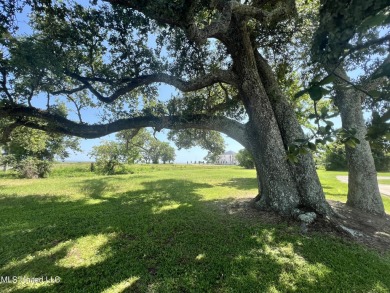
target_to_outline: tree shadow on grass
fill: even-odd
[[[351,288],[362,283],[345,275],[361,275],[364,280],[371,261],[381,263],[385,276],[390,268],[388,262],[376,256],[369,260],[364,259],[363,250],[356,250],[332,240],[328,244],[317,237],[301,237],[284,229],[255,223],[244,224],[219,212],[211,211],[207,202],[196,191],[213,185],[194,183],[188,180],[169,179],[141,182],[144,189],[119,193],[107,197],[107,191],[113,192],[105,179],[87,179],[80,188],[91,189],[90,198],[72,201],[67,198],[31,195],[23,197],[9,196],[0,199],[0,204],[4,211],[1,215],[0,258],[0,276],[60,276],[62,281],[35,288],[30,284],[0,284],[0,291],[12,290],[22,292],[101,292],[106,289],[126,288],[127,292],[144,292],[148,291],[163,292],[266,292],[272,290],[306,292],[333,292],[341,288]],[[366,278],[364,285],[368,292],[377,286],[390,289],[390,280],[378,271],[376,277]],[[337,261],[329,257],[336,246],[343,254],[335,256]],[[332,284],[340,284],[340,288],[332,287]],[[357,266],[353,259],[361,261]],[[217,201],[224,205],[228,201]]]
[[[348,193],[341,192],[337,189],[339,188],[330,185],[326,185],[322,184],[322,187],[324,192],[326,196],[332,196],[336,197],[345,198],[346,200],[347,194]]]
[[[258,187],[258,185],[257,178],[233,178],[228,181],[219,185],[219,186],[235,188],[240,190],[244,190],[257,189]]]

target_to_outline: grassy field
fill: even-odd
[[[346,202],[347,198],[348,184],[346,183],[342,183],[336,179],[336,176],[341,175],[347,176],[349,174],[346,172],[333,171],[317,170],[327,199],[334,200],[342,202]],[[390,215],[390,197],[382,196],[382,197],[386,212]],[[389,173],[378,173],[378,176],[390,176]],[[380,180],[379,179],[379,183],[385,184],[387,183]]]
[[[11,174],[2,174],[0,178],[0,279],[0,292],[390,292],[390,255],[381,255],[360,246],[327,236],[313,233],[308,236],[300,236],[295,225],[267,225],[254,218],[248,218],[227,213],[223,207],[237,197],[253,197],[256,193],[255,171],[233,167],[191,166],[182,165],[138,166],[128,167],[133,174],[112,176],[99,176],[89,172],[87,164],[58,164],[49,179],[30,180],[14,179]],[[347,185],[337,181],[334,176],[346,173],[319,171],[328,198],[342,201],[346,200]],[[20,279],[15,283],[5,283],[5,276],[16,276]],[[34,280],[43,276],[48,277],[48,281]],[[390,212],[390,202],[386,200],[386,210]]]

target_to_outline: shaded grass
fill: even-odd
[[[273,226],[227,214],[220,208],[236,197],[250,197],[256,194],[255,172],[234,167],[167,166],[153,168],[146,166],[134,167],[134,174],[102,177],[90,173],[83,177],[63,178],[69,170],[43,180],[5,179],[1,181],[0,202],[0,276],[61,276],[61,283],[35,283],[0,284],[0,292],[121,292],[125,290],[132,292],[372,292],[390,292],[390,256],[380,256],[359,246],[321,235],[300,236],[294,226],[281,225]],[[331,178],[321,174],[330,185]],[[337,192],[330,188],[330,193]]]

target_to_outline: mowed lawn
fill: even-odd
[[[307,236],[301,236],[297,225],[276,225],[265,224],[253,217],[247,218],[240,215],[227,213],[224,207],[235,198],[252,197],[257,194],[255,171],[232,167],[192,166],[183,165],[137,166],[128,167],[134,174],[110,176],[99,176],[89,172],[87,164],[59,164],[50,178],[34,180],[13,179],[10,175],[0,175],[0,281],[0,292],[390,292],[390,255],[380,255],[361,246],[312,232]],[[325,192],[330,199],[346,201],[347,185],[337,181],[334,176],[347,173],[319,171]],[[390,213],[390,201],[386,199],[386,210]],[[17,283],[11,283],[14,276],[19,278]]]

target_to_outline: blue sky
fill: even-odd
[[[154,135],[160,140],[169,142],[176,150],[176,156],[175,163],[186,163],[192,161],[203,161],[204,157],[207,155],[207,151],[199,147],[178,150],[175,145],[175,144],[167,140],[167,136],[168,130],[162,130]],[[113,134],[97,139],[80,139],[80,145],[83,152],[71,153],[70,157],[64,161],[94,161],[87,154],[92,150],[93,146],[100,144],[103,140],[115,140],[115,134]],[[227,151],[231,150],[237,152],[244,147],[239,143],[223,134],[222,135],[224,138],[226,146],[225,150]],[[172,96],[171,95],[177,93],[172,87],[168,86],[159,86],[159,99],[163,101]],[[83,117],[84,122],[94,122],[95,114],[91,111],[87,111]],[[76,113],[73,112],[69,114],[69,118],[77,120]]]
[[[163,130],[160,132],[156,133],[155,137],[162,141],[168,141],[176,150],[176,163],[186,163],[192,161],[202,161],[207,154],[207,151],[199,147],[195,147],[190,149],[184,149],[178,150],[175,145],[175,144],[167,140],[167,136],[168,130]],[[115,134],[111,134],[97,139],[80,139],[80,147],[83,152],[71,152],[69,157],[64,161],[92,161],[94,160],[88,156],[94,146],[99,145],[102,141],[115,140]],[[23,12],[16,17],[19,28],[18,35],[28,35],[32,33],[32,31],[28,23],[28,7]],[[165,85],[159,86],[159,100],[164,101],[168,99],[172,95],[177,93],[173,87]],[[237,152],[244,147],[234,140],[222,134],[224,138],[226,147],[225,150]],[[83,121],[88,123],[99,122],[96,118],[98,112],[92,110],[88,110],[83,113]],[[33,101],[33,105],[39,107],[45,107],[46,103],[46,98],[37,96]],[[78,121],[76,113],[72,109],[67,117],[73,120]],[[83,3],[87,5],[87,1],[76,1],[79,3]],[[68,104],[71,109],[73,105]]]
[[[172,146],[176,148],[176,163],[186,163],[190,161],[202,161],[207,154],[207,151],[197,147],[186,150],[187,149],[177,150],[175,145],[167,140],[167,136],[168,130],[163,130],[155,134],[157,138],[162,141],[168,141]],[[105,140],[115,140],[115,134],[113,134],[97,139],[80,139],[80,145],[83,152],[71,153],[70,157],[65,160],[67,161],[92,161],[88,154],[89,154],[94,146],[99,144]],[[27,35],[32,33],[31,29],[28,24],[28,12],[27,9],[20,14],[16,16],[19,28],[19,35]],[[165,101],[178,92],[172,87],[167,85],[161,85],[159,88],[159,100]],[[244,147],[234,140],[222,134],[224,138],[226,147],[225,148],[226,151],[232,151],[237,152]],[[83,112],[83,118],[84,122],[91,123],[98,123],[97,117],[98,111],[92,109]],[[45,97],[37,97],[33,105],[45,107],[46,101]],[[331,120],[335,123],[335,128],[340,128],[341,126],[340,118],[338,117]],[[78,121],[78,118],[75,112],[71,110],[69,114],[69,118]],[[350,76],[354,78],[360,74],[360,70],[350,72]],[[82,4],[88,5],[86,0],[76,1]],[[365,118],[368,119],[368,113],[364,113]],[[71,107],[74,105],[68,105]]]
[[[174,144],[167,140],[167,136],[168,130],[162,130],[161,132],[157,132],[155,136],[162,141],[168,141],[176,150],[176,163],[184,163],[198,161],[202,161],[207,154],[207,151],[199,147],[195,147],[190,149],[186,149],[178,150]],[[102,141],[115,140],[115,134],[111,134],[97,139],[80,139],[80,147],[83,151],[75,153],[71,152],[69,157],[64,161],[93,161],[93,159],[88,156],[94,146],[99,145]],[[28,35],[32,33],[32,31],[28,24],[28,9],[25,9],[22,14],[17,15],[17,20],[19,28],[18,35]],[[177,92],[173,87],[166,85],[161,85],[159,88],[159,100],[165,101],[175,94],[176,96]],[[225,150],[237,152],[244,147],[234,140],[223,134],[222,135],[225,141]],[[98,111],[91,109],[83,112],[83,121],[89,123],[96,123],[100,120],[97,119]],[[45,108],[46,102],[46,98],[42,96],[43,97],[37,97],[33,104],[36,106]],[[68,117],[73,120],[78,121],[78,118],[75,111],[71,110]],[[335,128],[341,127],[340,118],[338,117],[331,120],[335,123]],[[88,5],[86,0],[79,0],[78,3]],[[73,105],[68,104],[72,110]],[[356,73],[351,75],[357,75]]]

